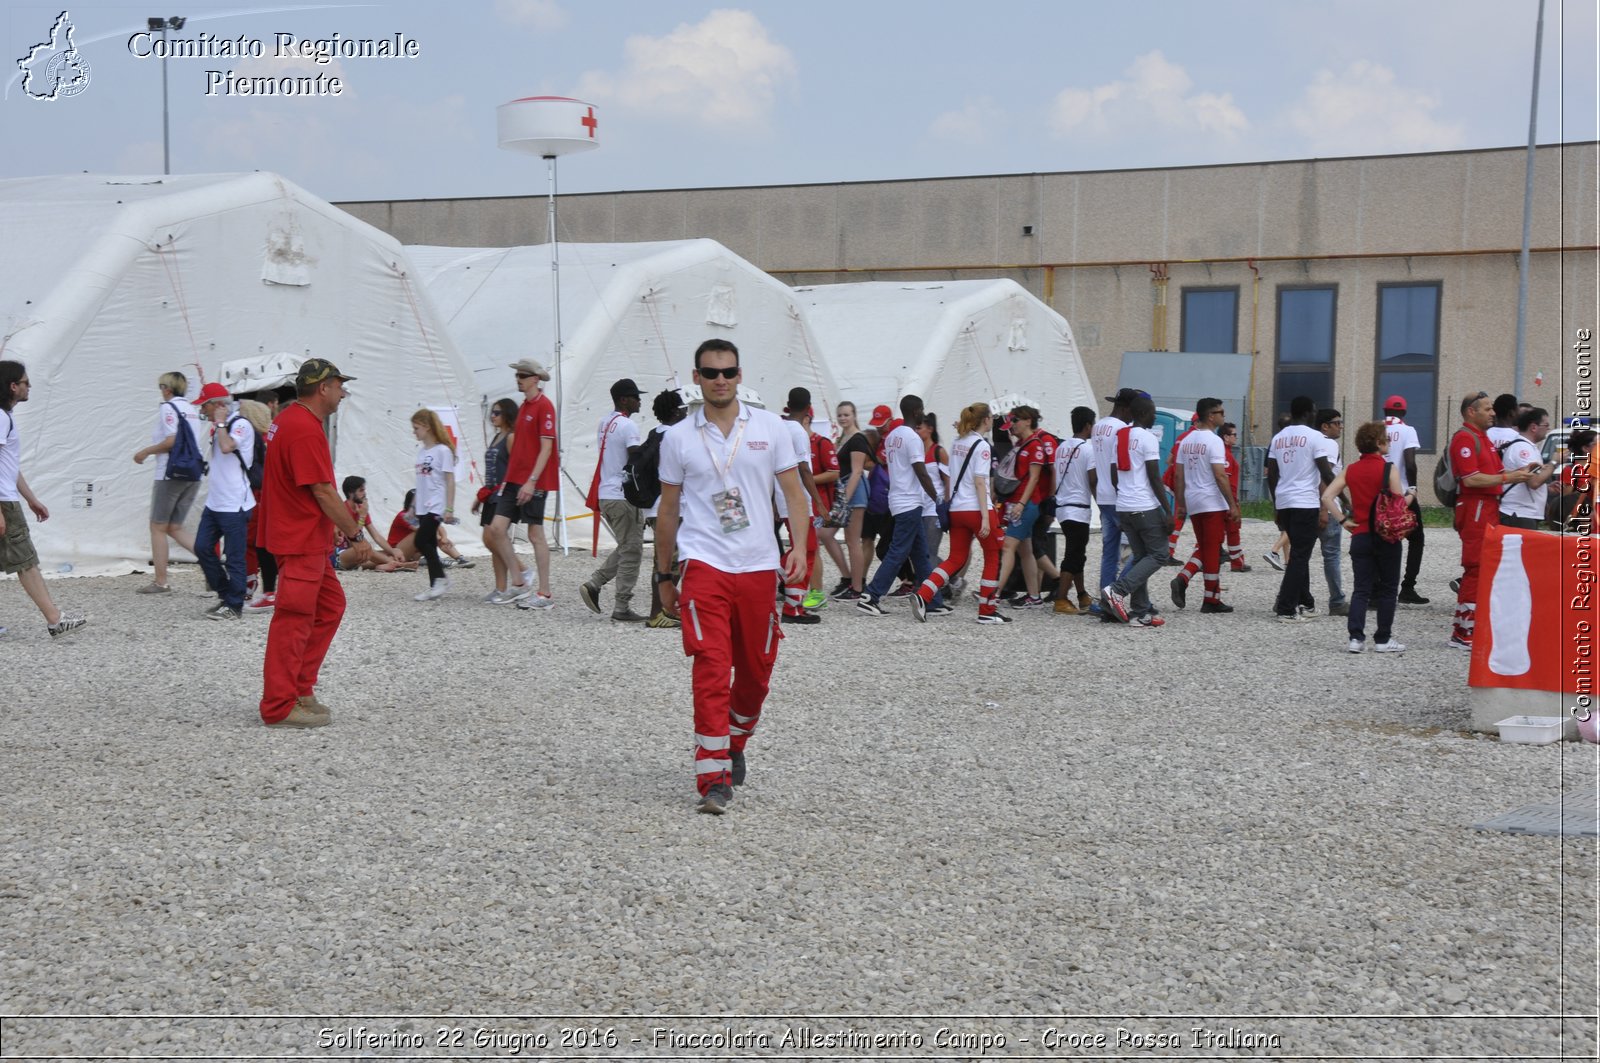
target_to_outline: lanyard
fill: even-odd
[[[706,437],[706,423],[702,424],[699,434],[703,446],[714,471],[718,473],[724,489],[729,489],[728,476],[735,458],[738,452],[738,448],[748,422],[748,417],[740,418],[740,424],[727,455],[726,460],[719,468],[717,460],[713,455]]]

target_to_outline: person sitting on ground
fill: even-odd
[[[407,562],[400,552],[389,545],[378,535],[370,517],[365,478],[353,475],[345,477],[341,484],[341,490],[347,510],[360,526],[360,533],[353,541],[336,530],[334,560],[340,570],[364,569],[383,572],[414,571],[417,566],[416,562]],[[359,552],[353,549],[357,542],[366,541],[370,537],[374,550]]]
[[[402,510],[393,518],[386,540],[391,547],[407,562],[415,564],[422,556],[415,543],[415,533],[420,522],[415,513],[415,489],[407,490]],[[443,554],[457,567],[470,568],[473,564],[459,554],[442,525],[438,530],[438,550]]]

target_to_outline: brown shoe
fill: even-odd
[[[1080,613],[1088,613],[1094,600],[1088,593],[1080,593],[1078,597],[1078,609]]]
[[[313,714],[327,717],[331,722],[331,711],[329,707],[319,701],[314,694],[297,698],[297,706],[305,709]]]
[[[300,729],[320,727],[328,725],[332,720],[329,716],[317,714],[305,706],[297,703],[288,715],[275,723],[267,723],[267,727],[283,729]]]
[[[1054,611],[1056,614],[1069,615],[1079,615],[1080,610],[1067,598],[1062,598],[1055,601],[1054,606]]]

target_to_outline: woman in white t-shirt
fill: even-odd
[[[989,406],[978,402],[961,411],[956,430],[957,438],[949,453],[946,497],[950,503],[949,555],[929,576],[916,593],[926,605],[967,563],[973,540],[977,540],[983,553],[983,569],[980,583],[978,623],[1001,624],[1011,621],[997,610],[996,602],[1003,530],[990,489],[991,451],[989,437],[994,421]]]
[[[430,583],[428,589],[414,596],[415,601],[428,601],[441,597],[449,587],[439,555],[439,528],[442,523],[455,523],[454,510],[455,480],[454,472],[455,452],[453,442],[436,413],[428,409],[420,409],[410,417],[413,431],[420,445],[415,464],[416,478],[415,510],[418,521],[415,543],[426,563]]]

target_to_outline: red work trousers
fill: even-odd
[[[1454,513],[1454,523],[1461,540],[1461,562],[1463,573],[1458,594],[1453,633],[1455,637],[1470,642],[1473,637],[1482,548],[1487,528],[1499,523],[1498,499],[1479,495],[1459,498]]]
[[[1205,590],[1207,599],[1214,599],[1218,590],[1218,574],[1222,569],[1222,537],[1227,520],[1227,511],[1190,513],[1195,526],[1195,552],[1189,556],[1189,562],[1178,574],[1186,584],[1198,573],[1205,575]]]
[[[293,710],[299,697],[311,696],[318,681],[320,669],[345,611],[346,598],[326,552],[314,554],[280,556],[276,603],[267,638],[264,666],[264,689],[259,713],[267,724],[279,722]]]
[[[806,558],[806,568],[800,582],[784,586],[785,600],[784,615],[798,615],[804,612],[803,601],[809,591],[811,576],[817,561],[819,543],[815,527],[807,519],[806,526],[807,531]],[[795,526],[792,522],[789,529],[792,537],[795,532]],[[786,553],[783,558],[785,565],[790,554]]]
[[[696,782],[702,796],[714,785],[731,783],[730,753],[743,751],[760,718],[783,633],[774,606],[778,574],[772,570],[749,573],[726,573],[696,559],[684,562],[679,594],[679,613],[685,654],[693,659],[692,676]]]
[[[990,513],[990,535],[979,540],[983,514],[978,510],[950,512],[949,553],[944,562],[933,570],[916,592],[926,605],[968,561],[972,543],[977,538],[983,555],[983,568],[979,586],[979,615],[991,615],[997,612],[998,574],[1003,546],[1004,530],[998,513]]]

